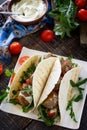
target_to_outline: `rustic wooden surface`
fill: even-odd
[[[44,28],[37,32],[33,34],[20,39],[19,40],[22,44],[22,45],[31,49],[34,49],[42,51],[51,52],[60,55],[67,56],[72,55],[73,57],[74,58],[82,60],[87,61],[87,49],[86,47],[84,48],[80,46],[80,32],[79,28],[73,32],[72,33],[72,37],[68,38],[68,37],[63,38],[65,39],[61,39],[58,37],[56,35],[52,42],[48,43],[45,43],[41,40],[40,35],[42,30],[47,28],[50,29],[51,27],[50,25],[46,25]],[[10,114],[0,111],[0,130],[33,130],[66,130],[70,130],[65,128],[57,126],[48,127],[42,122],[37,121],[26,118],[25,118],[18,116]],[[83,111],[81,122],[79,130],[87,130],[87,98],[86,100]],[[10,78],[5,77],[4,73],[1,77],[0,75],[0,90],[4,88],[8,85],[9,79]],[[4,67],[4,70],[8,68],[9,69],[13,69],[16,63],[18,56],[18,55],[16,56],[14,56],[13,55],[11,64],[7,65],[1,62],[0,60],[0,63],[2,63]]]
[[[31,35],[25,36],[27,37],[22,38],[19,40],[22,44],[22,45],[31,49],[34,49],[42,51],[51,52],[60,55],[67,56],[72,55],[74,58],[87,61],[87,48],[82,48],[80,45],[79,32],[79,28],[73,32],[72,33],[72,37],[70,38],[65,37],[64,39],[61,39],[58,37],[56,35],[52,42],[48,43],[44,43],[41,39],[40,36],[42,30],[51,28],[51,26],[47,25],[44,28],[37,32]],[[25,118],[13,115],[0,111],[0,130],[33,130],[48,130],[50,128],[50,130],[68,130],[68,129],[56,126],[50,127],[49,127],[45,126],[45,124],[41,122]],[[79,130],[86,130],[87,128],[87,122],[86,124],[87,118],[87,99],[85,103],[85,104],[81,121],[81,124]],[[6,87],[8,83],[9,79],[10,78],[5,77],[4,73],[1,77],[0,75],[0,89],[2,89]],[[5,65],[7,64],[2,63],[2,61],[0,61],[4,66],[4,69],[10,69],[14,68],[15,65],[17,60],[18,56],[13,56],[12,59],[12,61],[10,65]]]
[[[82,24],[81,22],[80,31],[80,45],[84,47],[86,47],[87,45],[87,22],[83,22]]]

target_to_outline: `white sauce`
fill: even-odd
[[[25,100],[29,102],[30,105],[32,101],[32,96],[27,96],[27,97],[23,95],[21,91],[20,90],[19,96],[22,96]]]
[[[46,10],[46,6],[43,0],[21,0],[21,1],[17,3],[12,5],[12,12],[17,13],[21,13],[18,15],[13,15],[13,17],[17,20],[25,22],[26,21],[27,22],[28,21],[32,21],[39,18],[39,17],[43,15]]]

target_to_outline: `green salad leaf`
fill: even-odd
[[[8,86],[5,91],[5,89],[3,89],[1,90],[0,101],[4,100],[5,96],[6,98],[7,96],[9,92],[8,92],[10,88]]]
[[[41,120],[42,118],[43,120],[47,126],[52,126],[54,123],[54,118],[48,118],[46,111],[45,111],[43,106],[41,105],[39,105],[38,109]]]
[[[79,23],[78,23],[76,18],[77,8],[73,0],[56,0],[57,5],[55,9],[54,7],[54,9],[50,11],[48,15],[54,19],[55,21],[54,29],[55,35],[58,35],[62,37],[60,38],[64,38],[65,35],[69,37],[72,35],[70,34],[72,30],[75,30],[79,25]]]
[[[75,114],[73,108],[73,102],[78,102],[83,99],[83,92],[84,88],[80,87],[82,85],[86,83],[87,82],[87,78],[83,79],[82,80],[80,79],[76,84],[74,81],[70,80],[70,83],[73,88],[77,88],[78,92],[78,94],[73,96],[68,102],[66,109],[67,110],[69,110],[70,111],[70,115],[72,119],[76,122],[77,122]]]
[[[23,71],[23,73],[20,79],[20,83],[23,84],[26,80],[28,78],[33,74],[36,68],[36,66],[33,62],[28,69],[27,67],[27,70],[25,71]]]
[[[34,105],[33,99],[31,103],[32,104],[30,104],[27,106],[22,106],[23,113],[24,111],[25,113],[29,111]]]
[[[14,70],[12,69],[13,70],[6,69],[5,71],[5,75],[8,77],[10,77],[14,74]]]

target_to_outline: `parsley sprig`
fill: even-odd
[[[76,84],[74,81],[70,80],[70,83],[73,88],[77,88],[78,92],[79,92],[78,95],[74,95],[68,102],[68,104],[66,108],[66,110],[69,110],[71,112],[69,113],[72,119],[76,122],[77,122],[75,114],[73,108],[73,102],[78,102],[83,99],[83,90],[85,89],[80,86],[84,84],[87,82],[87,78],[86,78],[82,80],[79,80]]]

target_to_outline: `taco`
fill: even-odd
[[[41,96],[40,100],[39,101],[37,109],[38,109],[39,118],[43,120],[44,121],[46,125],[51,126],[54,124],[59,123],[61,122],[64,116],[64,113],[66,109],[67,102],[70,97],[72,90],[72,88],[70,84],[70,80],[73,80],[75,82],[77,81],[80,70],[80,67],[78,67],[72,64],[70,60],[66,59],[67,60],[62,59],[60,60],[61,64],[61,71],[60,71],[61,73],[59,78],[58,67],[56,66],[54,66],[50,74],[45,87],[42,95]],[[58,79],[57,77],[58,75]]]
[[[52,68],[56,60],[56,58],[55,57],[51,57],[46,59],[41,60],[41,56],[36,55],[34,56],[33,56],[26,61],[25,62],[19,69],[13,81],[12,82],[10,89],[9,99],[11,103],[18,104],[19,104],[20,108],[23,109],[23,112],[29,112],[35,108],[37,104],[42,93],[44,87],[46,83],[47,79],[48,78]]]

